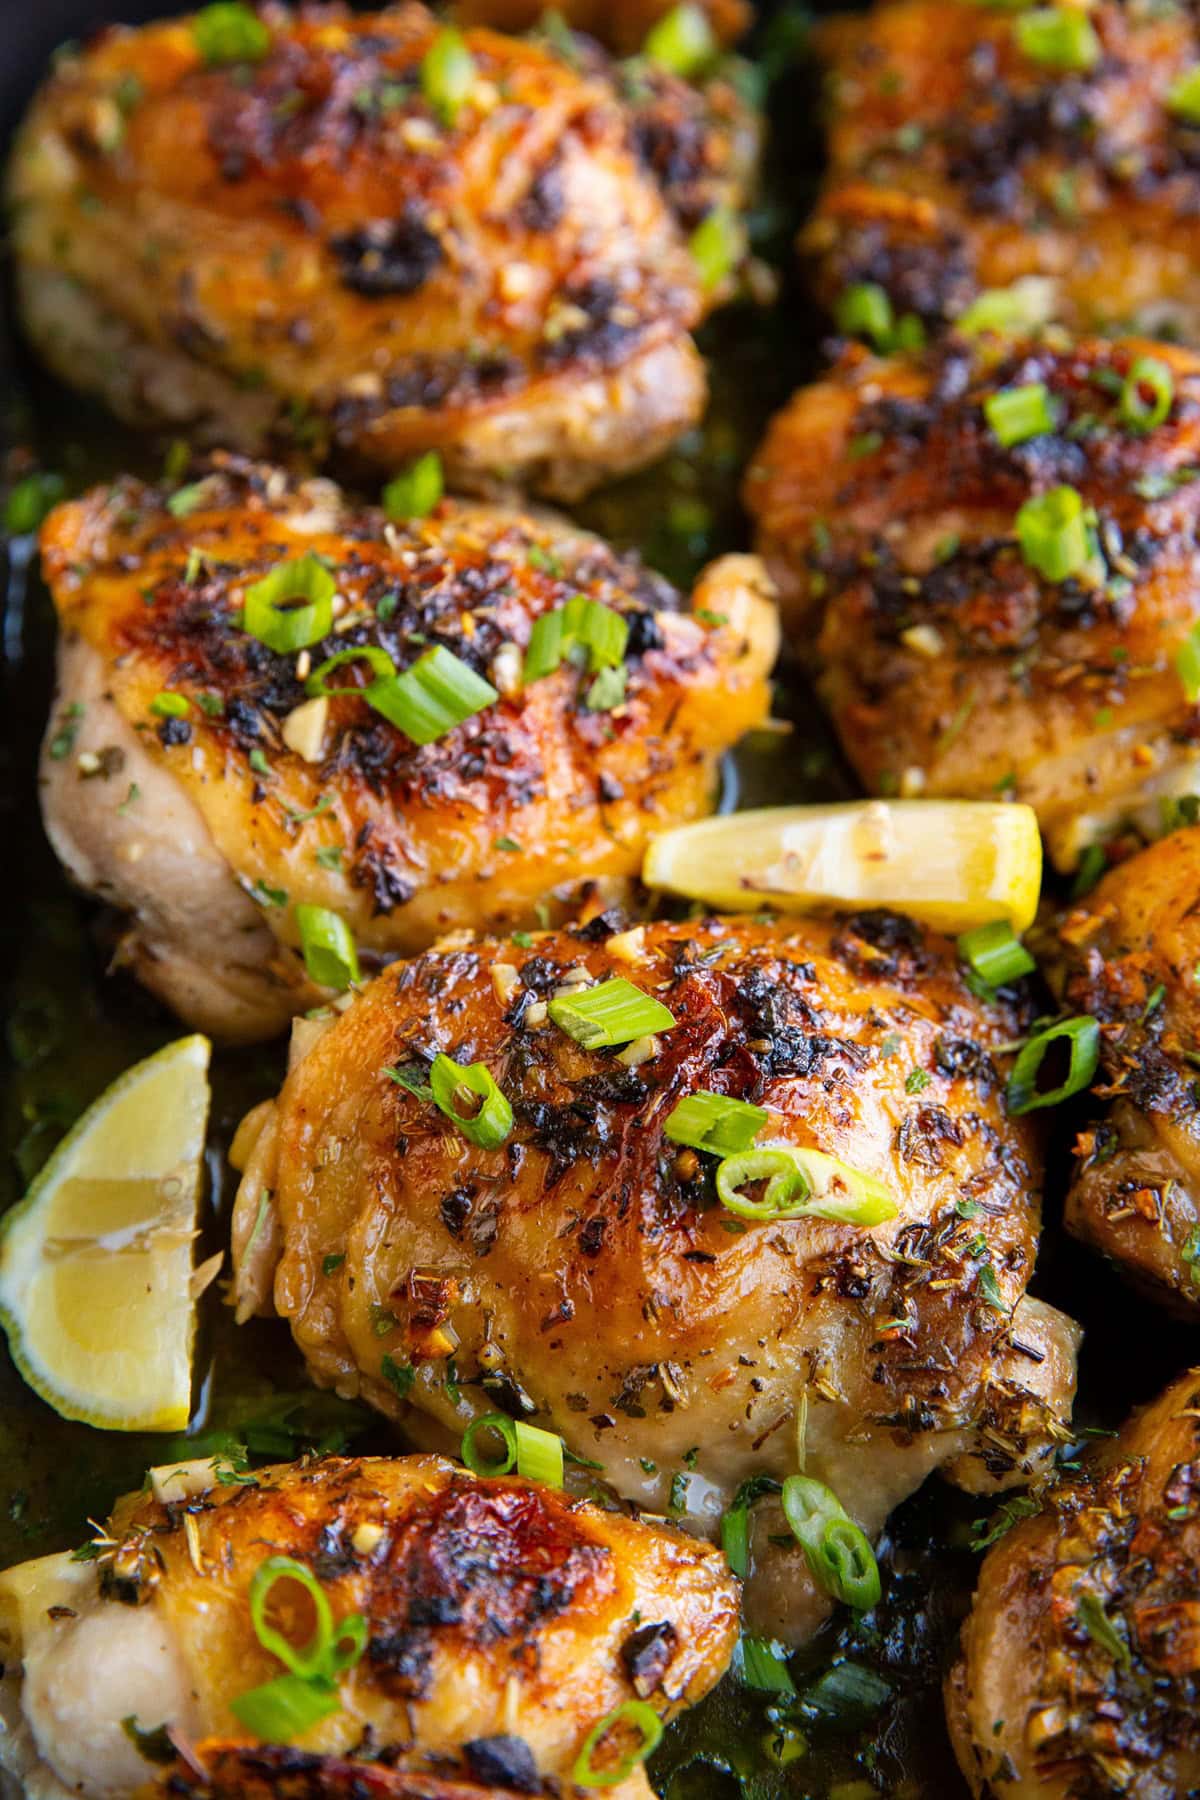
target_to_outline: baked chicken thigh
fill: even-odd
[[[1200,1611],[1200,1510],[1196,1501],[1200,1462],[1200,1371],[1192,1369],[1128,1422],[1118,1438],[1088,1451],[1082,1473],[1050,1489],[1040,1514],[1011,1528],[983,1563],[972,1611],[963,1628],[961,1654],[946,1683],[949,1721],[959,1761],[974,1795],[985,1800],[1180,1800],[1200,1784],[1200,1723],[1194,1699],[1200,1650],[1195,1627]]]
[[[83,1562],[68,1553],[25,1564],[0,1577],[7,1725],[0,1747],[25,1780],[56,1777],[60,1793],[109,1800],[138,1793],[154,1774],[126,1720],[151,1738],[165,1725],[193,1768],[205,1771],[211,1739],[217,1773],[243,1761],[232,1747],[284,1742],[331,1757],[382,1758],[386,1767],[494,1788],[538,1792],[543,1779],[565,1785],[594,1727],[635,1696],[664,1718],[706,1693],[727,1666],[737,1629],[737,1587],[718,1552],[691,1539],[518,1479],[482,1481],[438,1457],[314,1460],[269,1468],[240,1481],[210,1462],[154,1471],[151,1491],[123,1500]],[[296,1715],[308,1707],[309,1724],[279,1731],[280,1710],[268,1704],[291,1672]],[[595,1747],[595,1767],[610,1775],[631,1744],[618,1726]],[[651,1793],[635,1758],[619,1791],[631,1800]],[[469,1800],[470,1788],[454,1785],[427,1800]],[[425,1800],[416,1781],[390,1789],[407,1800]],[[325,1705],[313,1705],[314,1680],[325,1674]],[[334,1634],[319,1657],[322,1612]]]
[[[1025,1481],[1059,1436],[1073,1387],[1074,1325],[1026,1294],[1037,1243],[1041,1162],[1033,1129],[1005,1115],[999,1066],[1026,1013],[1015,997],[985,1005],[970,993],[948,943],[889,913],[830,920],[704,920],[612,930],[611,922],[434,952],[386,972],[325,1031],[309,1022],[282,1095],[250,1115],[234,1148],[244,1172],[234,1219],[235,1295],[242,1313],[272,1309],[286,1319],[316,1381],[392,1413],[419,1442],[449,1448],[479,1414],[502,1408],[549,1426],[628,1498],[710,1532],[744,1480],[788,1475],[803,1463],[871,1535],[933,1468],[975,1489]],[[768,1169],[799,1156],[815,1198],[798,1215],[767,1197],[718,1202],[713,1158],[696,1150],[674,1116],[680,1102],[705,1091],[759,1106]],[[828,1613],[800,1548],[780,1549],[777,1507],[762,1504],[748,1614],[756,1627],[798,1642]],[[512,1123],[482,1148],[477,1127],[452,1122],[425,1086],[436,1053],[491,1076]],[[657,1014],[593,1049],[571,1035],[570,1015],[619,1000]]]
[[[1092,1015],[1100,1024],[1100,1062],[1093,1092],[1110,1103],[1105,1114],[1077,1138],[1076,1171],[1065,1208],[1067,1228],[1114,1259],[1139,1283],[1176,1310],[1195,1317],[1200,1309],[1200,1002],[1195,980],[1200,961],[1200,826],[1177,831],[1116,867],[1060,925],[1064,1003],[1071,1013]]]
[[[1108,0],[1086,7],[991,8],[941,0],[889,0],[863,15],[824,26],[824,49],[831,66],[830,172],[802,244],[817,263],[820,289],[830,305],[860,281],[881,285],[899,317],[909,312],[935,328],[964,314],[979,294],[1034,277],[1042,281],[1045,312],[1076,330],[1173,331],[1189,342],[1200,336],[1200,224],[1197,213],[1200,106],[1194,80],[1200,41],[1194,9]]]
[[[58,376],[99,393],[123,418],[179,426],[224,446],[256,451],[285,440],[319,451],[332,444],[384,468],[436,447],[458,487],[513,480],[570,498],[610,475],[648,462],[700,416],[706,383],[690,333],[720,283],[710,269],[711,293],[659,188],[638,160],[628,115],[606,74],[573,67],[544,44],[473,30],[463,40],[414,3],[362,15],[337,5],[242,14],[239,30],[219,29],[210,14],[105,34],[87,51],[60,59],[17,138],[10,180],[21,313],[30,338]]]
[[[748,474],[745,500],[757,519],[759,548],[780,585],[785,618],[819,668],[820,685],[847,755],[868,787],[884,794],[1017,798],[1034,806],[1056,864],[1069,870],[1086,847],[1132,819],[1154,834],[1163,797],[1200,788],[1200,712],[1191,667],[1200,615],[1200,571],[1194,542],[1200,497],[1200,362],[1190,352],[1137,340],[1082,342],[1074,346],[949,339],[918,355],[882,360],[851,349],[826,379],[800,391],[772,424]]]
[[[700,579],[691,613],[669,585],[591,536],[552,518],[443,500],[430,516],[395,524],[321,480],[292,484],[280,471],[222,455],[211,472],[177,492],[124,480],[57,509],[42,530],[43,562],[61,619],[59,686],[42,765],[42,809],[53,845],[78,882],[133,915],[121,957],[184,1018],[229,1039],[267,1036],[319,997],[297,956],[299,904],[336,911],[368,957],[422,948],[447,929],[533,924],[592,884],[636,875],[649,833],[708,810],[721,752],[766,715],[778,626],[755,559],[725,558]],[[574,607],[600,631],[581,670],[559,637],[560,661],[542,651]],[[527,660],[533,629],[541,622],[537,668]]]

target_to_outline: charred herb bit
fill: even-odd
[[[672,1478],[667,1506],[668,1513],[680,1516],[686,1509],[690,1478],[685,1471],[680,1470],[675,1472]]]
[[[412,1365],[398,1363],[390,1354],[385,1354],[381,1363],[381,1376],[392,1388],[399,1399],[405,1399],[411,1391],[415,1380],[415,1370]]]
[[[54,760],[63,760],[69,755],[75,744],[85,709],[81,703],[73,702],[66,707],[60,715],[57,729],[48,746],[48,754]]]
[[[1118,1632],[1107,1614],[1100,1598],[1092,1592],[1085,1592],[1078,1597],[1076,1610],[1078,1623],[1092,1641],[1102,1648],[1123,1668],[1130,1669],[1132,1661],[1130,1646]]]
[[[402,1066],[385,1066],[380,1073],[405,1090],[420,1099],[427,1101],[433,1101],[433,1088],[425,1078],[428,1073],[426,1065],[418,1063]]]
[[[385,1337],[398,1327],[399,1322],[391,1309],[379,1303],[374,1303],[371,1308],[372,1329],[376,1337]]]
[[[981,1518],[974,1520],[968,1547],[974,1551],[984,1551],[997,1542],[1022,1519],[1036,1515],[1041,1510],[1039,1501],[1031,1495],[1022,1493],[1005,1500],[988,1519]]]
[[[152,1729],[139,1728],[136,1715],[132,1714],[121,1719],[121,1729],[143,1759],[149,1763],[167,1765],[175,1762],[177,1754],[176,1748],[169,1735],[165,1724]]]

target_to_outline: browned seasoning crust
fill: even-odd
[[[950,1727],[961,1767],[979,1800],[1099,1800],[1117,1793],[1131,1800],[1167,1800],[1193,1792],[1200,1774],[1195,1684],[1200,1666],[1200,1435],[1200,1372],[1193,1368],[1127,1423],[1117,1440],[1089,1449],[1082,1473],[1049,1490],[1040,1515],[1017,1524],[987,1556],[946,1693]]]
[[[517,1794],[530,1791],[474,1782],[464,1773],[463,1778],[397,1769],[376,1761],[366,1762],[278,1746],[247,1747],[209,1741],[198,1745],[188,1760],[169,1772],[155,1791],[192,1800],[483,1800],[484,1795],[499,1800],[516,1800]]]
[[[1004,1116],[1000,1046],[1019,1036],[1026,1006],[1014,996],[987,1007],[968,992],[949,944],[890,914],[837,921],[704,920],[612,935],[611,922],[430,954],[382,975],[293,1069],[270,1124],[271,1155],[255,1159],[243,1183],[234,1229],[239,1295],[264,1300],[286,1317],[314,1375],[449,1443],[480,1410],[529,1410],[641,1504],[675,1508],[711,1530],[713,1488],[726,1497],[751,1473],[793,1471],[797,1420],[807,1398],[807,1463],[872,1530],[933,1466],[974,1487],[1023,1479],[1055,1439],[1073,1384],[1073,1327],[1025,1297],[1037,1241],[1041,1160],[1033,1128]],[[715,1202],[713,1160],[669,1141],[663,1125],[678,1099],[709,1088],[772,1110],[763,1138],[814,1146],[887,1183],[900,1213],[873,1230],[810,1218],[746,1225]],[[633,1067],[615,1051],[584,1051],[546,1017],[545,1006],[573,970],[577,981],[622,976],[660,997],[676,1018]],[[489,1067],[514,1110],[514,1129],[503,1149],[479,1150],[388,1071],[418,1081],[436,1050]],[[803,1637],[829,1608],[787,1551],[761,1604],[774,1628]],[[270,1196],[252,1257],[245,1250],[264,1187]]]
[[[177,1503],[144,1495],[119,1505],[98,1562],[99,1605],[153,1605],[188,1673],[200,1763],[206,1737],[252,1746],[257,1739],[229,1710],[232,1700],[281,1673],[281,1664],[254,1634],[248,1595],[255,1572],[271,1556],[289,1556],[313,1572],[329,1602],[335,1624],[354,1612],[367,1619],[366,1649],[337,1685],[342,1710],[305,1733],[303,1748],[329,1756],[389,1750],[388,1767],[453,1778],[451,1788],[381,1787],[408,1800],[466,1800],[454,1776],[505,1788],[504,1765],[536,1792],[541,1777],[565,1778],[593,1724],[637,1692],[665,1719],[700,1697],[726,1668],[736,1634],[738,1589],[719,1552],[688,1537],[518,1479],[481,1480],[440,1458],[329,1458],[269,1468]],[[654,1659],[638,1654],[648,1625],[659,1626]],[[336,1780],[295,1792],[346,1792]]]
[[[719,754],[766,714],[777,627],[758,566],[749,558],[725,559],[698,584],[692,613],[664,579],[558,519],[444,500],[431,517],[400,526],[350,502],[329,482],[292,483],[278,470],[223,455],[177,499],[128,478],[55,511],[43,531],[43,562],[61,619],[63,680],[90,654],[95,698],[64,686],[52,717],[42,796],[51,834],[79,878],[123,905],[146,911],[134,885],[147,865],[128,851],[165,828],[143,768],[185,797],[229,872],[217,878],[267,937],[242,954],[263,971],[263,987],[243,1024],[214,1018],[216,1029],[261,1036],[310,1001],[284,948],[297,944],[294,907],[302,901],[338,911],[365,952],[415,951],[449,928],[533,924],[545,905],[559,911],[584,883],[635,875],[649,834],[709,809]],[[314,744],[291,747],[308,671],[348,647],[381,648],[401,671],[440,645],[498,689],[498,700],[424,748],[354,695],[333,698]],[[522,687],[520,669],[534,620],[580,593],[601,601],[628,621],[624,698],[602,711],[590,706],[591,677],[571,667]],[[326,558],[341,595],[332,633],[301,656],[277,654],[238,627],[246,587],[276,567],[311,553]],[[144,977],[187,1013],[199,1014],[170,989],[172,958],[138,950],[129,951]],[[193,954],[166,907],[166,920],[139,926],[143,943],[165,941],[174,956]],[[151,710],[163,690],[187,700],[184,716],[159,717]],[[358,663],[337,670],[334,685],[355,685],[371,672]],[[65,722],[73,741],[68,755],[54,752]]]
[[[251,65],[205,66],[186,19],[105,34],[87,52],[61,60],[34,104],[14,153],[11,179],[25,323],[42,353],[66,380],[99,390],[126,417],[173,420],[228,445],[257,450],[282,434],[318,450],[333,444],[383,466],[434,446],[459,484],[518,478],[566,497],[651,458],[700,414],[704,375],[689,334],[707,303],[683,233],[642,159],[605,63],[578,69],[541,43],[469,31],[476,84],[451,124],[422,93],[419,66],[441,27],[414,2],[365,16],[336,5],[264,9],[272,33],[269,53]],[[669,77],[657,106],[666,140],[682,144],[702,201],[711,108]]]
[[[785,615],[820,667],[820,684],[845,750],[872,791],[987,798],[1008,795],[1034,805],[1057,864],[1070,868],[1085,845],[1148,805],[1157,820],[1158,791],[1192,779],[1200,720],[1175,667],[1176,655],[1200,618],[1194,541],[1200,492],[1200,364],[1190,352],[1137,340],[1062,345],[975,343],[949,339],[916,356],[881,360],[851,349],[826,379],[798,392],[771,426],[746,478],[745,500],[757,519],[759,548],[781,586]],[[1025,562],[1015,522],[1023,503],[1062,484],[1075,489],[1095,512],[1095,567],[1060,583],[1046,580]],[[983,404],[999,390],[1044,383],[1058,418],[1056,429],[1006,450],[988,424]],[[1149,353],[1168,366],[1175,394],[1168,418],[1150,433],[1136,434],[1119,418],[1120,390],[1135,359]]]
[[[1052,280],[1052,315],[1076,329],[1154,330],[1168,324],[1193,341],[1200,329],[1200,227],[1196,225],[1200,132],[1167,106],[1170,89],[1200,58],[1196,16],[1192,8],[1104,0],[1086,11],[1100,49],[1093,66],[1078,72],[1032,60],[1019,46],[1020,12],[957,4],[957,0],[899,0],[824,27],[824,49],[830,65],[830,168],[816,214],[801,238],[829,304],[850,284],[866,281],[883,285],[899,312],[912,311],[935,328],[962,313],[977,294],[1034,274]]]
[[[1099,1118],[1076,1138],[1076,1169],[1066,1206],[1067,1228],[1111,1257],[1140,1284],[1175,1310],[1194,1317],[1200,1307],[1200,994],[1200,826],[1177,831],[1118,866],[1060,924],[1061,985],[1067,1010],[1092,1014],[1101,1023],[1101,1063],[1092,1092],[1107,1104]]]

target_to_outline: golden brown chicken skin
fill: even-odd
[[[1129,1421],[1117,1439],[1087,1452],[1082,1473],[1050,1489],[1039,1516],[1020,1522],[988,1553],[946,1692],[950,1726],[962,1771],[979,1800],[1092,1800],[1119,1794],[1130,1800],[1170,1800],[1193,1792],[1200,1777],[1200,1740],[1194,1694],[1200,1659],[1200,1533],[1196,1483],[1200,1474],[1200,1371],[1193,1368]]]
[[[817,211],[802,240],[828,304],[859,281],[881,285],[899,314],[911,312],[934,327],[961,315],[981,291],[1003,289],[1028,276],[1046,278],[1049,314],[1075,330],[1176,331],[1187,341],[1200,334],[1200,227],[1197,223],[1200,132],[1171,102],[1172,89],[1200,60],[1200,38],[1193,9],[1103,0],[1094,7],[1034,13],[956,4],[958,0],[900,0],[825,27],[824,49],[830,65],[830,168]],[[1066,19],[1067,48],[1056,52],[1041,21]]]
[[[1200,494],[1200,362],[1189,352],[1136,340],[1058,346],[948,340],[919,355],[882,360],[852,349],[825,380],[798,392],[771,426],[745,481],[746,502],[756,517],[758,547],[781,585],[785,618],[820,668],[820,686],[847,755],[870,790],[885,793],[1017,798],[1035,807],[1055,863],[1070,869],[1086,846],[1133,819],[1157,830],[1161,795],[1196,788],[1200,714],[1177,665],[1200,618],[1194,537]],[[1063,579],[1052,579],[1029,562],[1018,517],[1025,504],[1063,487],[1081,500],[1089,545],[1085,565]],[[1005,449],[984,410],[1001,391],[1042,387],[1053,428]],[[1133,367],[1149,355],[1165,370],[1171,405],[1163,423],[1142,433],[1124,422],[1122,391]]]
[[[179,425],[228,447],[256,450],[281,437],[318,451],[331,445],[386,468],[433,446],[459,486],[516,480],[566,498],[651,459],[699,416],[705,392],[702,366],[689,334],[708,301],[682,231],[630,142],[630,119],[605,75],[578,71],[544,45],[477,30],[467,33],[468,81],[453,100],[422,70],[444,27],[416,3],[363,15],[335,6],[263,10],[268,35],[250,60],[206,60],[203,22],[189,18],[106,34],[84,53],[61,60],[29,113],[11,163],[22,317],[34,344],[63,380],[98,391],[122,417]]]
[[[999,1069],[1026,1013],[1016,998],[985,1006],[968,991],[949,944],[890,914],[830,921],[704,920],[612,932],[608,923],[433,953],[385,973],[296,1062],[277,1103],[252,1114],[234,1151],[245,1169],[234,1220],[235,1295],[243,1311],[271,1307],[287,1320],[317,1382],[362,1395],[430,1444],[452,1444],[473,1418],[498,1406],[532,1413],[627,1496],[709,1532],[743,1479],[795,1472],[804,1438],[808,1473],[828,1483],[869,1533],[934,1467],[975,1488],[1023,1481],[1056,1438],[1073,1386],[1074,1326],[1025,1294],[1037,1243],[1041,1158],[1032,1128],[1005,1115]],[[708,1089],[769,1109],[760,1141],[812,1147],[885,1184],[897,1213],[872,1227],[809,1217],[747,1222],[716,1202],[713,1158],[672,1141],[664,1126],[681,1098]],[[626,1050],[584,1050],[546,1014],[556,997],[617,976],[660,999],[676,1022]],[[779,1515],[763,1504],[749,1614],[760,1627],[798,1641],[828,1613],[800,1552],[778,1548]],[[503,1147],[480,1150],[413,1088],[436,1051],[489,1068],[514,1111]]]
[[[761,568],[753,558],[725,558],[700,579],[691,612],[669,584],[589,535],[547,516],[443,500],[430,517],[396,525],[323,481],[292,483],[277,469],[220,456],[213,470],[175,493],[126,479],[56,510],[42,532],[43,563],[61,618],[59,685],[42,766],[42,808],[53,844],[78,882],[134,915],[123,958],[181,1015],[226,1037],[268,1036],[316,998],[297,957],[296,905],[307,902],[339,913],[367,956],[414,951],[449,929],[528,925],[577,899],[584,885],[635,876],[649,834],[710,807],[720,753],[766,715],[777,628]],[[322,700],[306,684],[327,658],[356,648],[402,671],[437,651],[451,654],[493,699],[424,747],[354,691]],[[606,693],[572,663],[527,684],[521,673],[534,622],[580,595],[600,602],[628,626],[624,660]],[[328,634],[295,655],[275,651],[241,627],[246,594],[260,579],[315,555],[337,581]],[[375,677],[370,663],[349,661],[324,680],[353,691]]]
[[[238,1482],[216,1461],[154,1471],[150,1491],[121,1502],[84,1564],[64,1555],[21,1566],[0,1578],[0,1619],[6,1634],[6,1663],[23,1667],[20,1708],[38,1754],[68,1788],[85,1796],[126,1794],[150,1774],[121,1725],[133,1713],[143,1729],[171,1726],[205,1766],[205,1739],[246,1746],[275,1741],[331,1757],[386,1755],[390,1767],[537,1792],[543,1778],[569,1786],[571,1770],[592,1728],[624,1702],[640,1697],[665,1719],[706,1692],[726,1669],[737,1629],[738,1587],[718,1552],[668,1527],[654,1526],[519,1479],[481,1480],[438,1457],[332,1458],[271,1467]],[[285,1664],[255,1628],[250,1589],[261,1566],[288,1557],[316,1579],[337,1628],[362,1615],[361,1650],[336,1679],[337,1709],[285,1738],[255,1730],[236,1710],[243,1695],[285,1674]],[[297,1646],[312,1637],[313,1603],[289,1574],[265,1611],[268,1624]],[[595,1758],[606,1771],[627,1747],[618,1731]],[[636,1768],[622,1793],[648,1796],[644,1775]]]
[[[630,56],[641,48],[652,27],[676,6],[677,0],[566,0],[565,4],[553,9],[572,29],[588,34],[622,55]],[[536,27],[548,10],[537,0],[455,0],[453,15],[468,25],[488,25],[504,31],[520,31]],[[729,45],[744,33],[751,21],[751,9],[745,0],[701,0],[701,6],[719,43]]]
[[[1101,1057],[1092,1092],[1107,1103],[1104,1114],[1076,1139],[1076,1173],[1066,1203],[1067,1228],[1115,1260],[1135,1281],[1177,1311],[1195,1317],[1200,1306],[1200,1006],[1195,979],[1200,963],[1200,826],[1177,831],[1119,865],[1059,924],[1060,980],[1067,1009],[1099,1020]]]

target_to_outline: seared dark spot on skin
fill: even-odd
[[[509,1734],[499,1734],[469,1741],[463,1747],[464,1758],[473,1776],[488,1787],[506,1787],[522,1793],[538,1793],[542,1789],[532,1752],[522,1738]]]
[[[621,1656],[635,1690],[640,1697],[646,1698],[658,1688],[674,1657],[677,1641],[676,1629],[668,1620],[644,1625],[631,1633],[621,1646]]]
[[[445,258],[441,243],[416,213],[410,211],[392,221],[374,221],[354,231],[330,240],[330,248],[338,264],[340,280],[350,289],[369,298],[411,295],[419,290]]]

